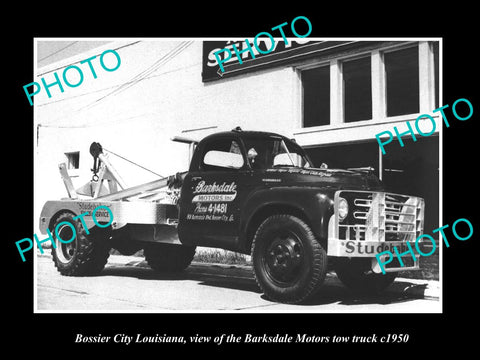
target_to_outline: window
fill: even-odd
[[[312,166],[309,162],[303,149],[294,143],[280,138],[273,138],[266,139],[262,137],[260,138],[251,138],[245,140],[245,145],[248,150],[247,155],[249,161],[252,169],[265,169],[275,167],[303,167],[307,168]]]
[[[330,75],[329,66],[325,66],[307,70],[301,71],[301,78],[303,90],[303,127],[309,127],[330,124]]]
[[[386,84],[387,116],[392,116],[416,113],[419,113],[419,69],[418,46],[409,48],[385,53],[384,58],[386,78]]]
[[[67,159],[67,169],[79,169],[79,158],[80,152],[76,151],[78,152],[73,152],[65,153],[65,155]]]
[[[344,99],[344,121],[348,123],[363,120],[367,120],[372,118],[371,63],[371,57],[366,57],[355,60],[347,61],[343,62]]]
[[[240,169],[244,164],[244,159],[239,145],[237,141],[230,139],[219,139],[221,140],[216,140],[205,146],[204,153],[201,166],[203,171],[222,171],[234,169]]]
[[[439,41],[403,42],[393,45],[389,43],[378,47],[371,45],[367,48],[351,51],[329,56],[328,64],[313,68],[310,62],[303,70],[299,64],[299,81],[302,91],[301,115],[304,128],[332,125],[328,129],[353,127],[357,121],[384,121],[388,118],[400,116],[408,117],[438,107],[439,99]],[[316,59],[319,63],[327,61],[326,57]]]

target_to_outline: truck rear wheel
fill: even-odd
[[[327,269],[327,254],[307,224],[302,220],[292,215],[274,215],[267,218],[259,227],[254,237],[252,245],[252,254],[254,273],[257,284],[268,298],[274,301],[289,303],[299,303],[312,297],[323,284]]]
[[[393,283],[397,274],[393,273],[379,274],[371,272],[371,258],[353,258],[351,259],[343,258],[337,260],[335,267],[335,271],[338,277],[344,285],[356,293],[364,295],[371,295],[380,293]]]
[[[52,257],[56,268],[62,275],[71,276],[77,276],[94,275],[101,272],[108,260],[110,248],[108,244],[110,233],[107,229],[99,228],[93,228],[89,230],[88,236],[79,219],[72,219],[76,216],[69,212],[64,212],[58,216],[54,223],[51,231],[55,242],[55,247],[52,246]]]
[[[146,260],[150,267],[156,271],[181,271],[187,268],[192,261],[195,254],[196,246],[190,246],[162,243],[151,243],[144,247],[144,255]]]

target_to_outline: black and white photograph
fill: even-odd
[[[431,121],[416,121],[417,117],[438,108],[441,39],[343,39],[336,41],[302,38],[273,39],[266,36],[248,44],[240,40],[111,39],[97,40],[36,39],[39,93],[35,97],[36,140],[35,189],[35,208],[39,238],[53,237],[36,250],[36,307],[38,311],[194,311],[438,312],[442,308],[439,254],[424,256],[439,247],[438,233],[433,242],[414,240],[439,228],[439,132],[442,120],[439,112]],[[394,133],[394,127],[404,133],[396,143],[374,138],[376,133]],[[409,134],[406,121],[419,129]]]
[[[17,214],[17,225],[8,227],[8,256],[20,270],[12,279],[18,289],[17,313],[36,322],[66,325],[58,336],[66,346],[89,349],[92,344],[121,349],[129,347],[154,349],[209,346],[221,349],[227,346],[336,346],[410,346],[447,337],[445,332],[472,312],[477,214],[470,209],[476,200],[474,134],[478,103],[473,91],[462,84],[476,78],[468,75],[475,43],[440,31],[373,31],[337,31],[326,27],[312,12],[290,11],[251,24],[223,22],[216,30],[153,31],[59,32],[34,31],[25,42],[30,48],[20,65],[31,66],[16,82],[16,104],[29,119],[18,121],[21,146],[9,145],[5,153],[14,166],[6,166],[10,197],[22,191],[10,212]],[[22,204],[31,204],[31,211],[23,211]],[[12,186],[17,177],[22,185]]]

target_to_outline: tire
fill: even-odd
[[[327,272],[327,255],[324,249],[318,241],[308,225],[302,220],[292,215],[274,215],[269,217],[259,226],[254,237],[252,245],[252,255],[254,274],[256,282],[267,298],[274,301],[294,304],[303,302],[311,298],[319,290],[323,283]]]
[[[342,258],[338,260],[335,266],[335,271],[338,277],[343,284],[357,294],[366,295],[372,295],[380,293],[385,290],[388,286],[392,284],[396,277],[396,273],[377,274],[371,272],[371,258],[354,258],[350,259]]]
[[[51,231],[55,242],[55,246],[51,251],[54,264],[57,269],[62,275],[71,276],[82,276],[95,275],[101,272],[108,260],[109,254],[109,243],[110,233],[109,229],[95,227],[89,230],[88,236],[79,219],[72,219],[76,216],[69,212],[64,212],[59,215],[53,224]],[[73,237],[73,240],[67,243],[60,241],[57,236],[57,232],[61,239],[67,241]],[[75,237],[72,230],[72,229],[75,229]]]
[[[167,271],[168,272],[176,272],[185,270],[191,263],[195,254],[196,247],[194,246],[178,245],[162,243],[152,243],[144,247],[144,255],[147,262],[152,269],[159,272]]]

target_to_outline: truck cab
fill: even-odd
[[[295,142],[283,136],[273,133],[250,131],[243,131],[238,128],[231,131],[213,134],[200,141],[192,158],[189,170],[183,181],[179,203],[179,224],[178,229],[182,243],[218,247],[249,254],[252,234],[248,227],[261,214],[274,213],[286,208],[295,213],[302,213],[312,224],[313,230],[320,239],[326,240],[326,225],[334,210],[333,205],[334,191],[342,189],[375,190],[382,191],[383,187],[378,178],[371,174],[354,171],[336,170],[328,169],[324,163],[322,168],[315,168],[305,151]]]
[[[250,249],[245,244],[245,231],[246,205],[256,199],[254,195],[267,189],[287,185],[278,177],[268,175],[270,170],[276,168],[311,167],[311,163],[303,150],[296,144],[288,139],[272,133],[237,130],[219,133],[207,137],[200,142],[193,156],[188,173],[183,183],[179,205],[179,234],[182,242],[193,243],[204,246],[220,247],[231,250],[249,253]]]

